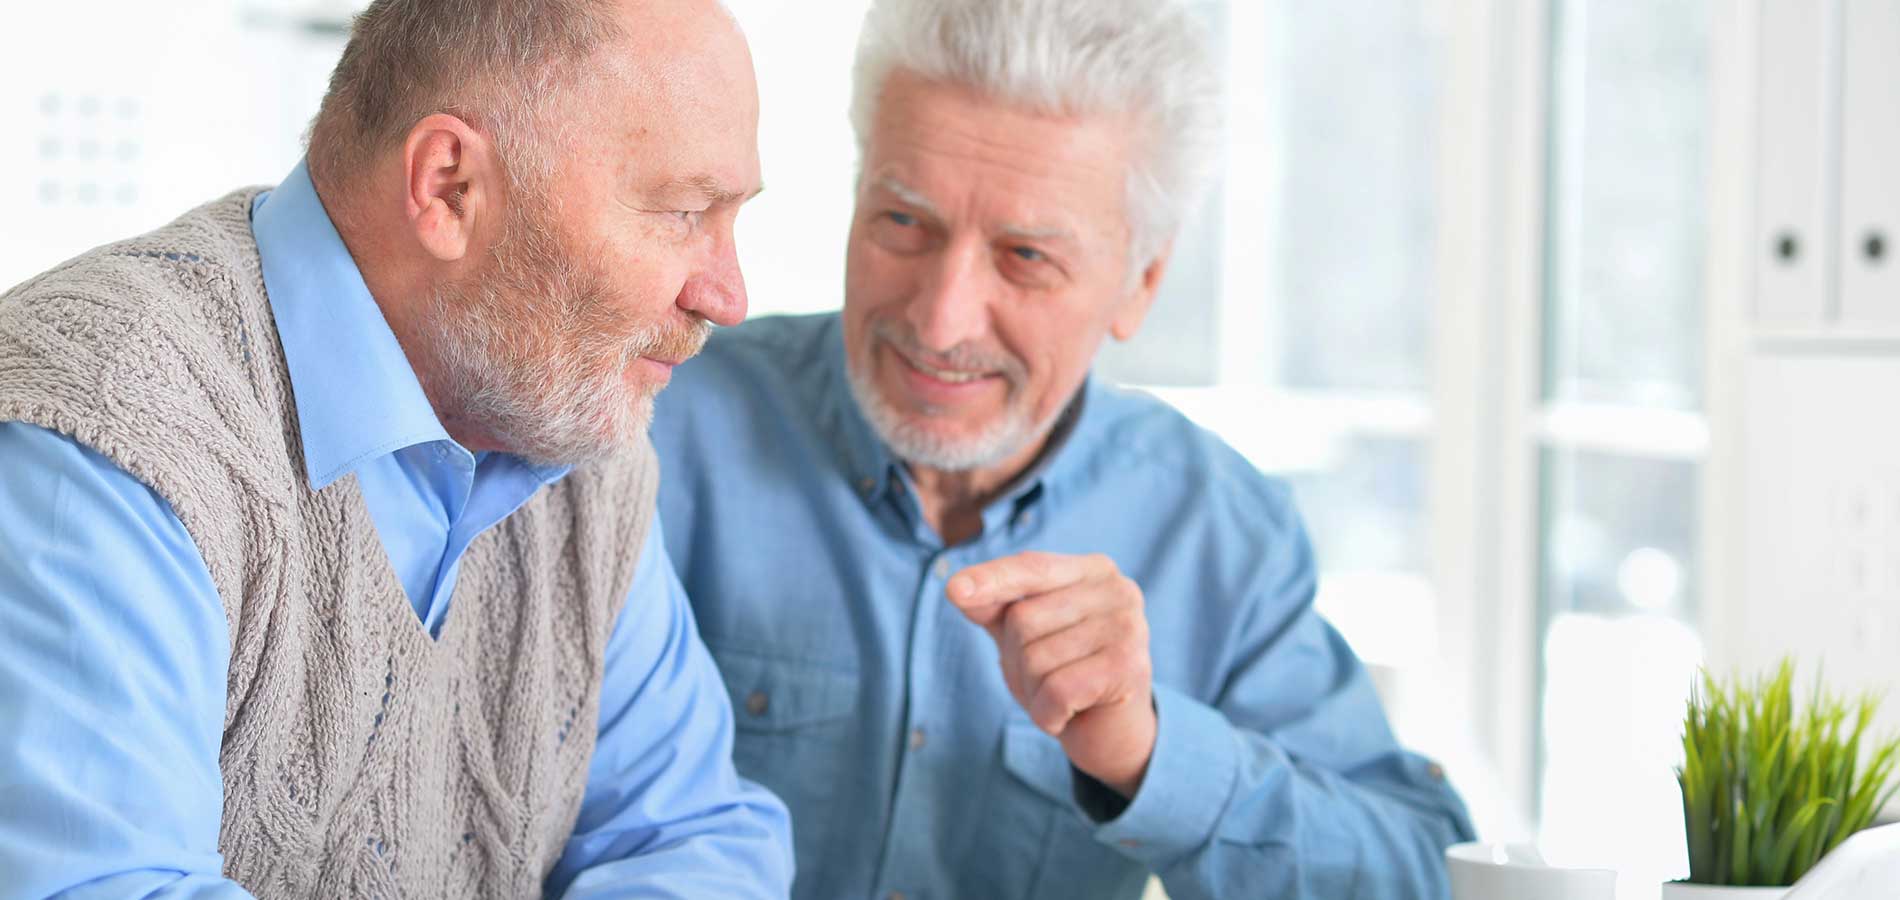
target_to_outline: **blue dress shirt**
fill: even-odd
[[[1312,607],[1316,578],[1312,553],[1287,489],[1157,400],[1089,382],[1041,461],[983,510],[981,535],[947,548],[920,514],[908,473],[869,429],[848,392],[837,316],[759,319],[716,334],[702,356],[681,366],[659,404],[653,435],[669,474],[660,491],[669,549],[738,710],[737,766],[784,798],[795,816],[798,899],[1137,898],[1150,872],[1161,875],[1171,897],[1373,898],[1444,897],[1443,847],[1473,834],[1462,804],[1437,766],[1397,746],[1362,664]],[[1106,554],[1145,591],[1160,733],[1144,782],[1131,802],[1072,769],[1058,742],[1036,728],[1006,690],[992,639],[944,598],[945,579],[966,566],[1028,550]]]
[[[165,500],[98,454],[62,435],[18,422],[0,424],[0,806],[0,897],[244,897],[244,889],[222,878],[218,840],[223,798],[218,762],[225,708],[229,638],[223,604],[191,538]],[[263,274],[294,394],[310,486],[318,490],[353,472],[388,557],[423,624],[437,634],[446,614],[461,557],[471,542],[567,472],[499,453],[472,454],[447,436],[300,164],[276,190],[257,198],[252,218]],[[777,798],[737,776],[730,761],[733,715],[663,545],[658,519],[641,553],[628,598],[607,644],[597,744],[576,828],[545,886],[550,896],[644,898],[783,897],[791,874],[789,823]]]

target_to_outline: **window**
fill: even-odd
[[[1178,327],[1145,332],[1129,347],[1112,349],[1103,368],[1111,378],[1145,385],[1218,433],[1264,470],[1290,480],[1310,529],[1322,571],[1320,606],[1369,662],[1392,667],[1432,649],[1399,637],[1434,633],[1426,513],[1431,427],[1431,344],[1439,193],[1435,176],[1445,40],[1434,4],[1366,0],[1317,6],[1278,0],[1213,8],[1225,37],[1230,93],[1228,160],[1224,180],[1206,215],[1221,253],[1214,262],[1175,267],[1151,318],[1165,321],[1212,310],[1198,333]]]
[[[1627,890],[1646,889],[1687,869],[1676,780],[1682,710],[1704,649],[1695,624],[1699,581],[1699,468],[1709,439],[1702,415],[1706,178],[1709,167],[1710,9],[1704,0],[1559,0],[1553,4],[1542,404],[1539,409],[1541,694],[1539,795],[1543,841],[1553,855],[1618,864]]]
[[[1682,702],[1704,650],[1697,628],[1701,464],[1709,440],[1702,409],[1710,11],[1698,0],[1553,0],[1549,4],[1368,2],[1315,5],[1278,1],[1225,7],[1231,85],[1267,84],[1258,98],[1236,88],[1232,118],[1217,276],[1171,280],[1164,301],[1220,296],[1215,334],[1189,346],[1175,333],[1148,342],[1141,364],[1123,367],[1242,451],[1295,486],[1322,564],[1321,607],[1376,670],[1402,738],[1445,759],[1488,837],[1540,836],[1553,856],[1620,866],[1638,891],[1681,872],[1680,812],[1672,774]],[[1168,370],[1155,359],[1218,348],[1211,374]]]

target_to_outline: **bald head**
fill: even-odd
[[[414,124],[433,112],[451,111],[491,137],[528,181],[548,168],[541,146],[565,139],[577,123],[570,120],[595,109],[602,79],[662,74],[673,66],[682,38],[715,36],[744,45],[736,24],[719,0],[374,0],[353,22],[350,39],[334,71],[310,135],[310,166],[317,180],[340,189],[377,156],[394,148]]]

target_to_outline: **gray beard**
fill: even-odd
[[[957,440],[945,439],[910,421],[883,398],[874,384],[847,361],[847,380],[854,399],[861,413],[879,437],[897,457],[907,463],[945,472],[960,472],[984,469],[1006,461],[1049,433],[1061,415],[1062,408],[1042,422],[1032,421],[1020,406],[1012,405],[1002,417],[972,437]]]
[[[617,354],[612,365],[603,366],[583,349],[533,354],[536,339],[519,337],[521,325],[511,329],[493,320],[495,298],[456,297],[439,292],[424,330],[435,354],[442,383],[463,418],[477,424],[505,449],[537,465],[578,465],[611,456],[646,432],[652,413],[652,397],[636,395],[625,382],[626,369],[638,354],[630,344]]]

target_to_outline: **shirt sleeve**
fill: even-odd
[[[657,516],[645,543],[629,595],[608,643],[596,748],[579,817],[565,852],[547,879],[547,895],[571,898],[781,898],[788,897],[793,870],[789,813],[772,793],[738,776],[732,762],[733,718],[723,681],[699,637],[684,590],[666,552]]]
[[[1161,684],[1154,688],[1159,731],[1149,769],[1136,795],[1126,802],[1093,779],[1076,778],[1077,804],[1096,821],[1096,838],[1156,872],[1174,900],[1243,896],[1441,898],[1448,895],[1443,848],[1474,835],[1464,806],[1438,766],[1398,746],[1364,667],[1336,631],[1311,608],[1317,576],[1304,530],[1296,527],[1277,553],[1269,553],[1250,581],[1256,610],[1293,609],[1291,618],[1261,616],[1237,644],[1226,691],[1212,706]]]
[[[251,895],[222,876],[218,842],[223,796],[218,758],[225,705],[228,634],[222,603],[194,543],[166,502],[104,457],[56,433],[21,423],[0,423],[0,874],[0,898],[239,898]]]

